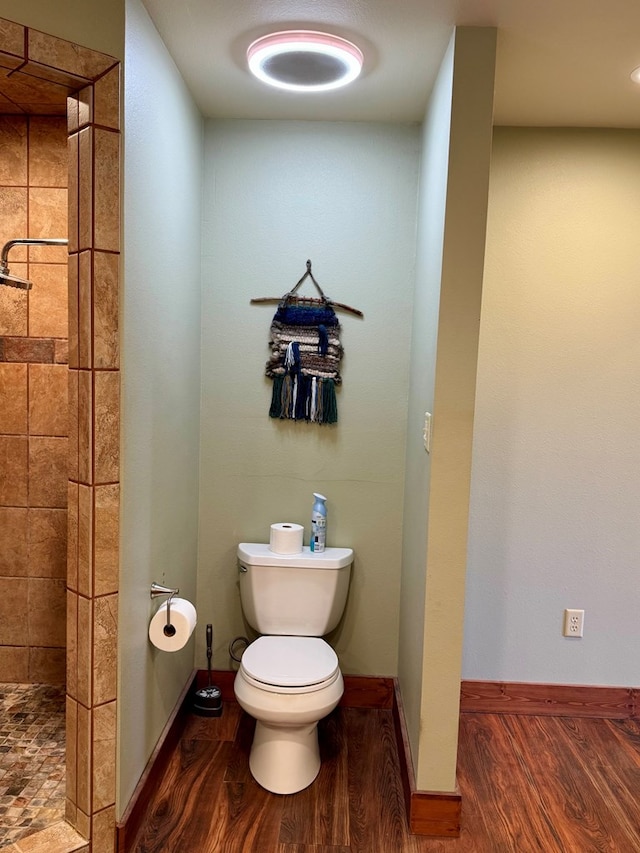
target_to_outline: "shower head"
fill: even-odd
[[[4,268],[0,267],[0,285],[4,285],[16,288],[27,290],[32,289],[32,282],[24,279],[22,279],[9,273],[8,268]]]
[[[0,286],[4,285],[26,290],[32,289],[32,282],[10,274],[8,263],[8,252],[16,245],[34,246],[45,245],[67,245],[69,240],[62,238],[21,238],[8,241],[3,247],[0,253]]]

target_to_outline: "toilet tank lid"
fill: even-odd
[[[271,551],[269,545],[260,543],[239,543],[237,553],[239,560],[249,565],[264,566],[286,566],[303,568],[336,569],[350,565],[353,561],[353,550],[349,548],[328,547],[321,553],[311,552],[308,546],[303,546],[303,551],[297,554],[278,554]]]

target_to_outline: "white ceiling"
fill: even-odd
[[[495,99],[495,123],[520,125],[640,127],[640,86],[629,81],[629,73],[640,64],[640,0],[178,0],[142,0],[204,115],[227,118],[421,122],[434,78],[454,25],[498,27],[498,53]],[[245,52],[249,42],[270,31],[291,27],[328,30],[356,42],[365,54],[365,72],[353,86],[333,92],[302,95],[284,92],[259,84],[246,71]]]

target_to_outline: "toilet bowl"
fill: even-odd
[[[234,686],[236,697],[241,707],[257,720],[249,764],[252,775],[261,786],[274,793],[289,794],[302,790],[312,783],[318,774],[321,765],[316,724],[337,706],[345,689],[336,654],[324,640],[311,637],[263,636],[246,648]]]
[[[317,776],[320,766],[317,723],[337,706],[344,691],[344,684],[336,653],[322,637],[335,628],[344,610],[353,555],[351,549],[328,548],[320,555],[310,554],[308,548],[295,555],[275,555],[265,545],[242,543],[238,549],[241,599],[244,613],[251,626],[263,634],[245,649],[234,684],[236,698],[241,707],[257,721],[249,761],[251,774],[264,789],[279,794],[293,794],[309,786]]]

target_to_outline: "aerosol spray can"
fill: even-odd
[[[310,552],[321,553],[325,550],[326,536],[327,511],[325,502],[327,498],[322,495],[317,493],[313,493],[314,503],[312,508],[311,525]]]

